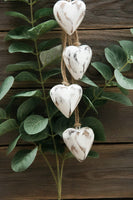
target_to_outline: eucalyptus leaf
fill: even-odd
[[[61,58],[62,50],[62,45],[58,45],[58,46],[52,48],[46,51],[41,52],[40,55],[40,59],[43,66],[43,68],[50,64],[54,62],[58,59]]]
[[[14,149],[16,147],[17,143],[21,136],[22,135],[18,135],[18,137],[14,139],[8,147],[7,151],[7,155],[11,153]]]
[[[99,158],[99,154],[93,150],[91,150],[88,155],[87,157],[94,158]]]
[[[30,97],[34,96],[37,97],[41,97],[42,95],[41,91],[39,90],[35,90],[31,91],[21,92],[13,96],[16,97],[18,98],[19,97]]]
[[[38,148],[39,147],[35,147],[33,150],[29,150],[25,149],[20,151],[16,153],[11,163],[11,167],[13,171],[17,172],[21,172],[26,170],[33,162],[37,154]]]
[[[39,133],[34,135],[30,135],[25,132],[23,123],[20,125],[19,132],[21,135],[21,139],[27,142],[35,142],[43,140],[47,138],[48,138],[49,134],[49,130],[48,126],[42,131]]]
[[[49,78],[59,74],[61,73],[61,70],[58,68],[54,68],[54,69],[44,72],[43,77],[43,81],[46,82]]]
[[[5,40],[12,40],[10,39],[18,40],[27,39],[31,39],[30,35],[29,35],[28,31],[30,28],[31,27],[27,26],[21,25],[23,26],[20,26],[8,32],[5,38]]]
[[[0,87],[0,100],[6,95],[12,86],[14,82],[14,77],[12,76],[8,76],[3,82],[1,86]]]
[[[118,70],[116,69],[114,72],[115,77],[117,81],[120,86],[126,89],[131,90],[133,89],[133,79],[131,79],[124,77],[122,73]]]
[[[133,35],[133,28],[130,29],[130,30]]]
[[[33,55],[34,51],[33,47],[32,47],[28,44],[24,42],[15,42],[11,44],[8,49],[9,53],[32,53]]]
[[[53,9],[51,8],[42,8],[38,10],[34,13],[34,19],[37,20],[41,18],[50,17],[54,16],[53,15]]]
[[[117,102],[123,104],[127,106],[132,106],[133,105],[131,101],[128,97],[124,95],[119,93],[109,92],[104,92],[101,98],[106,99]]]
[[[37,39],[38,38],[43,34],[51,30],[57,26],[58,25],[56,21],[54,20],[49,20],[47,21],[42,23],[28,30],[28,32],[31,38],[33,39]]]
[[[48,101],[48,105],[50,117],[52,119],[53,116],[59,111],[52,101]]]
[[[39,52],[43,51],[48,50],[60,44],[61,44],[61,39],[59,38],[53,38],[55,39],[51,39],[43,41],[39,43],[38,48]]]
[[[28,18],[28,17],[23,14],[19,12],[13,11],[8,11],[7,13],[6,11],[6,15],[12,16],[18,18],[25,20],[25,21],[30,22]]]
[[[129,61],[131,63],[133,63],[133,41],[123,40],[121,41],[119,41],[119,42],[123,49],[126,53]]]
[[[10,1],[19,1],[24,2],[28,4],[29,2],[29,0],[4,0],[5,2]]]
[[[21,82],[19,81],[32,81],[37,83],[41,83],[40,82],[37,78],[36,74],[26,71],[22,71],[24,72],[20,72],[15,78],[15,81]]]
[[[82,79],[80,81],[94,87],[98,87],[91,79],[90,81],[90,77],[89,79],[85,74]]]
[[[7,119],[7,116],[6,111],[2,108],[0,108],[0,119]]]
[[[94,132],[96,142],[97,141],[105,141],[105,137],[104,128],[101,122],[97,118],[93,117],[86,117],[88,118],[83,118],[81,122],[83,127],[88,127],[92,128]]]
[[[92,109],[98,114],[98,112],[93,104],[89,98],[85,95],[82,96],[87,100],[87,101]]]
[[[121,70],[122,68],[122,71],[126,71],[130,70],[131,65],[129,64],[126,65],[127,62],[128,60],[126,53],[124,51],[120,46],[116,45],[111,45],[110,47],[106,48],[105,49],[105,56],[107,60],[114,68],[114,69],[118,69]],[[126,66],[124,67],[125,64]]]
[[[48,124],[48,118],[45,118],[39,115],[31,115],[27,117],[24,122],[24,130],[25,130],[27,134],[32,135],[36,134],[44,130]]]
[[[9,64],[6,69],[7,72],[13,72],[23,70],[28,70],[26,69],[33,70],[37,71],[38,69],[37,64],[38,66],[37,62],[33,61],[23,61],[25,62],[21,62],[14,64]]]
[[[56,121],[53,117],[52,125],[53,123],[53,129],[55,133],[62,137],[63,132],[68,128],[71,127],[73,127],[74,122],[74,118],[72,117],[71,117],[68,119],[63,116],[62,117],[56,118]]]
[[[0,124],[0,136],[6,133],[16,129],[18,128],[17,124],[15,119],[9,119]]]
[[[103,63],[99,62],[94,62],[90,64],[102,75],[105,80],[110,80],[112,78],[113,74],[111,69],[110,66],[107,65]]]
[[[36,107],[40,102],[38,99],[31,97],[33,98],[30,98],[25,101],[18,107],[17,112],[17,117],[19,121],[23,121]]]

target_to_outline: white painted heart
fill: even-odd
[[[84,127],[80,129],[69,128],[63,132],[63,138],[64,142],[73,155],[75,156],[77,160],[81,162],[86,159],[87,156],[92,146],[94,139],[94,133],[92,129],[87,127]]]
[[[76,0],[69,2],[68,2],[64,0],[59,0],[54,6],[53,10],[55,18],[64,31],[69,35],[72,35],[76,30],[79,26],[83,19],[85,14],[86,6],[84,2],[80,0]]]
[[[52,100],[59,110],[68,118],[69,118],[77,106],[80,101],[80,100],[82,96],[82,88],[78,85],[77,84],[73,84],[69,86],[67,86],[59,84],[59,85],[54,86],[50,91],[50,95]]]
[[[90,63],[92,56],[92,52],[91,48],[87,45],[83,45],[81,46],[69,46],[64,49],[63,54],[63,58],[66,65],[66,66],[71,74],[75,80],[82,79],[82,78],[86,71]]]

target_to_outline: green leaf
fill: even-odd
[[[119,42],[121,46],[125,52],[128,58],[130,63],[133,63],[133,41],[132,41],[122,40],[124,41],[119,41]]]
[[[105,141],[105,137],[104,130],[102,123],[97,119],[93,117],[89,117],[82,119],[82,120],[81,122],[83,127],[88,127],[92,128],[94,132],[96,142],[97,141]]]
[[[99,158],[99,154],[96,152],[92,150],[91,150],[88,155],[87,157],[95,158]]]
[[[41,42],[38,46],[38,48],[39,52],[43,51],[48,50],[60,44],[61,44],[61,39],[59,38],[53,38],[55,39],[51,39]]]
[[[110,66],[107,65],[103,63],[99,62],[94,62],[90,64],[102,75],[105,80],[110,80],[112,78],[113,74],[111,70]]]
[[[21,92],[13,96],[16,97],[30,97],[34,96],[37,97],[41,97],[42,95],[41,91],[39,90],[35,90],[33,91]]]
[[[54,20],[49,20],[47,21],[42,23],[28,30],[28,32],[31,38],[33,39],[37,39],[38,38],[43,34],[51,30],[57,26],[58,25],[56,21]]]
[[[94,87],[99,87],[97,85],[86,76],[84,75],[82,79],[80,81]]]
[[[73,127],[74,122],[74,118],[72,117],[71,117],[68,119],[63,116],[55,119],[53,117],[52,125],[53,123],[53,129],[55,133],[62,137],[63,132],[68,128],[71,127]]]
[[[1,86],[0,87],[0,100],[6,95],[12,86],[14,82],[14,77],[12,76],[8,76],[3,82]]]
[[[9,53],[32,53],[33,54],[34,53],[34,49],[28,44],[27,44],[24,42],[15,42],[11,44],[8,49]]]
[[[27,117],[24,122],[24,130],[28,133],[26,134],[32,135],[36,134],[44,130],[48,124],[48,118],[45,118],[39,115],[31,115]]]
[[[21,25],[23,26],[20,26],[8,32],[8,33],[5,38],[5,40],[9,40],[13,39],[16,40],[27,39],[31,39],[30,34],[29,36],[28,30],[31,28],[28,26]]]
[[[9,119],[0,124],[0,136],[4,134],[13,130],[17,129],[17,124],[15,119]]]
[[[37,78],[36,74],[26,71],[22,71],[24,72],[20,72],[15,78],[15,81],[19,81],[17,82],[22,81],[33,81],[39,83],[41,82],[37,79]]]
[[[29,2],[29,0],[4,0],[5,2],[10,1],[19,1],[24,2],[28,4]]]
[[[28,18],[28,17],[23,14],[19,12],[13,11],[9,11],[5,13],[7,14],[5,15],[7,15],[19,18],[24,20],[28,22],[30,22]]]
[[[36,107],[40,102],[38,99],[34,98],[29,98],[31,99],[28,99],[21,104],[18,108],[17,113],[17,117],[19,121],[23,121]]]
[[[43,81],[46,82],[49,78],[59,74],[61,73],[61,70],[58,68],[54,68],[54,69],[44,72],[43,77]]]
[[[11,163],[11,167],[13,171],[17,172],[21,172],[26,170],[33,162],[37,154],[38,148],[39,147],[35,147],[33,150],[29,150],[25,149],[20,151],[16,153]]]
[[[94,158],[99,158],[99,154],[96,152],[92,150],[91,150],[88,155],[87,157]],[[65,155],[65,161],[66,159],[75,158],[73,154],[71,152],[67,152]]]
[[[118,70],[116,69],[114,72],[115,77],[117,81],[120,86],[126,89],[131,90],[133,89],[133,79],[131,79],[124,77],[122,73]]]
[[[41,132],[37,134],[33,135],[30,135],[25,132],[23,123],[20,125],[19,132],[21,135],[21,139],[27,142],[34,142],[43,140],[47,138],[48,138],[49,134],[49,130],[48,126]]]
[[[127,56],[123,49],[119,46],[117,45],[113,45],[107,48],[105,48],[105,56],[107,60],[114,68],[114,69],[118,69],[120,70],[127,62]],[[131,65],[129,64],[127,64],[122,71],[128,71],[130,69]]]
[[[38,70],[37,63],[38,62],[32,61],[24,61],[26,62],[21,62],[14,64],[9,64],[6,69],[7,72],[11,72],[23,70],[30,69],[28,70],[33,70],[37,71]]]
[[[133,28],[130,29],[130,30],[133,35]]]
[[[0,119],[7,119],[7,116],[6,111],[2,108],[0,108]]]
[[[118,93],[108,92],[104,92],[101,98],[106,99],[117,102],[123,104],[127,106],[132,106],[133,105],[129,98],[126,96],[122,94]]]
[[[48,105],[50,117],[52,119],[53,116],[59,111],[52,101],[48,101]]]
[[[87,101],[92,109],[98,114],[98,112],[93,104],[89,98],[85,95],[82,96],[87,100]]]
[[[18,137],[14,139],[10,145],[8,147],[7,151],[7,155],[11,153],[14,149],[16,147],[17,143],[21,136],[22,135],[18,135]]]
[[[50,64],[54,62],[61,57],[62,51],[62,45],[58,45],[58,46],[52,48],[46,51],[41,52],[40,55],[40,59],[43,66],[43,68]]]
[[[37,20],[41,18],[48,17],[52,17],[53,15],[53,9],[51,8],[42,8],[38,10],[37,10],[34,15],[34,19]]]

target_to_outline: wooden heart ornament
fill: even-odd
[[[69,2],[68,2],[64,0],[59,0],[54,6],[53,10],[55,18],[64,31],[69,35],[72,35],[76,30],[82,21],[84,17],[86,8],[86,6],[84,2],[80,0],[76,0]]]
[[[75,84],[69,85],[71,86],[67,86],[61,84],[54,86],[50,91],[50,95],[52,100],[56,106],[65,116],[65,117],[69,118],[77,106],[80,101],[80,100],[82,96],[82,89],[79,85]]]
[[[73,155],[75,156],[77,160],[81,162],[86,159],[87,156],[92,146],[94,139],[94,133],[92,129],[87,127],[84,127],[80,129],[69,128],[63,132],[63,138],[64,142]]]
[[[86,71],[90,63],[92,56],[92,52],[91,48],[87,45],[83,45],[81,46],[69,46],[64,49],[63,54],[63,58],[66,65],[66,66],[71,74],[75,80],[82,79],[82,78]]]

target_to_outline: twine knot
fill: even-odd
[[[82,125],[78,122],[75,122],[74,127],[76,128],[80,128],[81,126]]]
[[[62,84],[66,86],[69,86],[70,85],[69,82],[65,81],[63,81]]]
[[[82,44],[78,41],[76,41],[75,43],[74,41],[74,46],[80,46]]]

